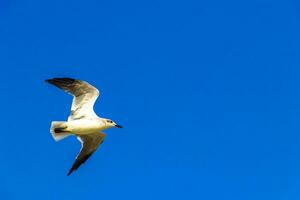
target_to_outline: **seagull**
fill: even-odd
[[[98,117],[93,108],[95,102],[100,94],[97,88],[84,81],[71,78],[55,78],[44,80],[47,82],[63,90],[69,94],[73,96],[73,100],[71,108],[71,112],[69,116],[67,121],[52,121],[50,131],[55,141],[59,141],[71,135],[75,135],[81,143],[82,147],[67,175],[69,176],[72,172],[78,169],[97,149],[103,142],[106,136],[102,131],[106,129],[114,127],[123,128],[110,119],[102,118]]]

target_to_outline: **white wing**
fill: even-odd
[[[73,96],[73,100],[71,109],[71,113],[68,119],[68,121],[73,120],[84,118],[92,118],[97,117],[93,109],[94,104],[99,95],[99,91],[94,87],[88,83],[84,81],[74,79],[70,78],[55,78],[46,80],[48,82],[62,89]]]

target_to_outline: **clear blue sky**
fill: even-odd
[[[1,93],[0,200],[106,199],[155,200],[165,199],[246,200],[300,200],[300,11],[300,4],[296,1],[257,0],[245,1],[232,0],[178,1],[165,0],[157,1],[118,1],[76,1],[0,0],[0,89]],[[81,146],[75,138],[69,138],[58,143],[54,142],[49,132],[51,120],[66,120],[72,98],[56,88],[46,84],[43,80],[54,77],[70,77],[84,79],[98,87],[102,94],[95,107],[100,116],[111,118],[126,128],[106,130],[107,137],[101,148],[71,176],[66,176]]]

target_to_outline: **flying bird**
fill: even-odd
[[[71,112],[69,116],[67,121],[52,121],[50,131],[55,141],[61,140],[71,135],[77,136],[78,140],[80,141],[82,146],[80,151],[76,158],[74,163],[68,172],[68,176],[74,171],[78,169],[80,165],[84,163],[97,149],[103,142],[106,135],[101,131],[112,127],[123,128],[110,119],[102,118],[98,117],[93,108],[95,102],[100,94],[97,88],[84,81],[71,78],[52,78],[45,81],[63,90],[69,94],[73,96],[73,100],[71,108]]]

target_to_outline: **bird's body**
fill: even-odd
[[[71,132],[78,136],[82,135],[91,134],[96,132],[100,132],[107,128],[104,121],[100,118],[93,118],[91,119],[83,119],[73,120],[66,122],[67,130],[69,132]]]
[[[103,141],[106,135],[102,131],[109,128],[114,127],[122,128],[110,119],[101,118],[96,115],[93,109],[94,104],[99,95],[99,91],[94,87],[86,82],[70,78],[53,78],[46,81],[62,89],[73,96],[73,101],[71,109],[71,113],[67,121],[53,121],[51,125],[50,131],[53,137],[57,141],[63,139],[68,136],[73,135],[77,136],[77,137],[82,144],[82,147],[80,152],[76,158],[76,160],[68,174],[69,175],[75,170],[90,157]]]

